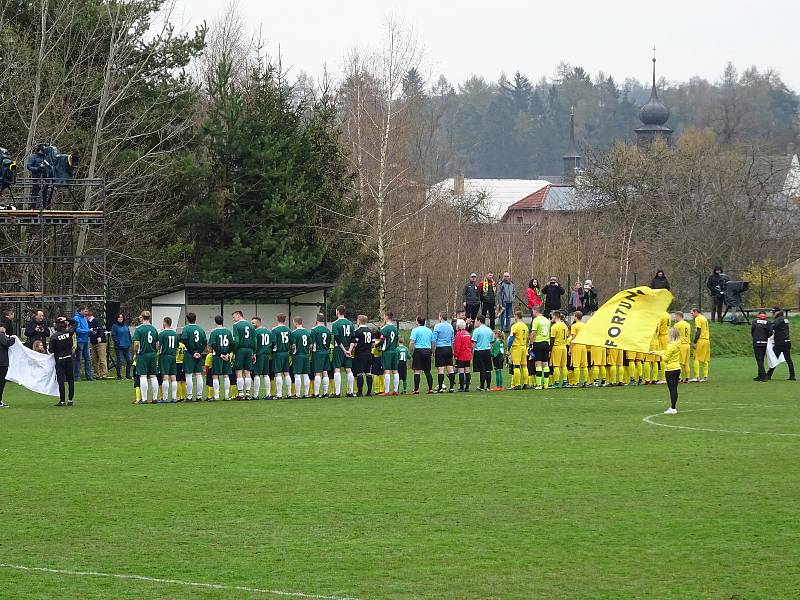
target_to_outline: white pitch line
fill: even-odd
[[[261,594],[267,594],[284,597],[289,597],[316,600],[360,600],[356,598],[283,591],[213,583],[194,582],[171,579],[158,578],[132,574],[120,574],[89,571],[78,571],[37,567],[0,563],[0,568],[29,572],[34,572],[84,577],[94,577],[141,581],[155,583],[229,591],[240,591]]]
[[[735,430],[691,427],[657,422],[651,419],[663,415],[663,413],[656,414],[647,416],[643,418],[643,422],[653,425],[670,428],[706,432],[716,432],[755,435],[766,435],[786,437],[800,437],[800,433],[761,432],[756,432],[744,430]],[[722,410],[729,408],[744,408],[748,405],[732,405],[729,407],[722,407],[686,410],[680,411],[679,414],[691,412]],[[767,408],[777,406],[776,404],[769,406],[751,406],[754,408]]]

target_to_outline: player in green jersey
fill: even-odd
[[[136,364],[136,372],[139,377],[141,396],[139,403],[144,404],[148,403],[148,384],[152,389],[153,403],[157,402],[158,388],[156,359],[158,332],[151,322],[151,312],[143,311],[139,316],[140,323],[136,328],[132,337],[133,347],[132,357]]]
[[[212,378],[213,396],[214,400],[219,400],[220,394],[220,377],[222,377],[224,384],[224,401],[229,399],[231,386],[230,375],[232,371],[230,361],[230,354],[234,350],[233,333],[228,329],[223,326],[223,319],[221,315],[217,315],[214,319],[216,326],[210,333],[208,344],[212,351],[212,369],[211,367]]]
[[[172,327],[172,319],[168,316],[163,319],[163,329],[159,334],[158,339],[159,365],[162,376],[162,402],[169,402],[173,403],[177,402],[177,392],[178,388],[177,379],[176,353],[179,342],[177,334]]]
[[[274,337],[272,332],[269,328],[263,327],[261,318],[256,316],[251,319],[251,323],[254,327],[256,343],[256,360],[253,367],[253,398],[258,400],[262,379],[265,391],[265,400],[271,400],[270,360],[274,343]]]
[[[204,361],[203,354],[207,347],[207,339],[205,331],[196,324],[196,314],[190,311],[186,316],[187,325],[183,327],[180,338],[186,348],[186,352],[184,356],[184,371],[186,375],[186,382],[187,402],[202,402],[204,386]]]
[[[400,382],[399,373],[399,355],[398,351],[399,333],[393,319],[393,313],[387,312],[384,317],[385,324],[381,330],[381,363],[384,370],[384,391],[382,395],[386,396],[393,395],[399,395],[399,386]]]
[[[235,370],[238,393],[237,399],[249,400],[252,386],[252,372],[255,361],[255,351],[256,347],[255,330],[251,323],[245,320],[242,311],[237,310],[232,313],[234,342],[236,347],[235,360]]]
[[[272,365],[275,376],[276,390],[276,396],[279,398],[284,398],[291,394],[291,381],[289,373],[289,352],[291,344],[291,333],[289,329],[286,325],[286,315],[281,313],[276,316],[276,325],[272,330],[274,339],[274,343],[272,359]]]
[[[342,371],[345,371],[347,376],[347,397],[355,397],[354,390],[355,379],[352,370],[352,355],[349,350],[355,328],[352,322],[345,317],[346,308],[343,304],[336,307],[336,313],[337,319],[332,325],[332,332],[334,344],[333,355],[334,381],[335,396],[339,397],[341,393],[342,375]]]
[[[325,325],[325,317],[322,313],[318,313],[315,326],[311,331],[313,340],[312,371],[314,375],[314,385],[315,397],[323,397],[328,395],[329,389],[329,377],[328,373],[331,367],[330,352],[332,337],[332,333]]]
[[[295,398],[304,397],[309,397],[310,391],[310,364],[309,362],[313,341],[311,332],[304,328],[302,316],[293,318],[294,329],[291,333],[291,339],[293,350],[293,367],[295,390]]]

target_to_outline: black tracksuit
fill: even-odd
[[[544,306],[544,314],[547,318],[551,316],[552,311],[561,309],[561,296],[565,294],[564,288],[557,283],[549,283],[541,290]]]
[[[787,365],[789,369],[789,375],[790,379],[795,379],[795,371],[791,355],[791,342],[788,318],[781,314],[773,320],[771,327],[771,331],[774,336],[774,353],[776,357],[784,356]],[[770,379],[776,368],[770,368],[767,375]]]
[[[768,339],[771,333],[771,329],[769,321],[765,318],[764,319],[758,318],[752,322],[751,329],[751,334],[753,342],[754,354],[757,363],[758,373],[756,380],[765,381],[768,377],[764,365]]]
[[[60,402],[64,403],[66,398],[65,387],[65,382],[68,386],[68,401],[72,404],[74,397],[74,386],[75,380],[73,362],[73,342],[74,328],[57,330],[50,338],[48,349],[55,359],[56,370],[56,374],[59,390]]]
[[[480,309],[481,297],[479,289],[479,284],[471,281],[464,286],[463,295],[463,301],[467,319],[473,321],[475,320]]]
[[[16,338],[3,332],[0,332],[0,402],[2,402],[4,389],[9,365],[8,348],[16,342]]]
[[[728,281],[722,277],[720,273],[714,272],[708,278],[706,283],[710,296],[712,305],[711,310],[711,321],[718,320],[718,322],[722,322],[724,296],[723,281]]]

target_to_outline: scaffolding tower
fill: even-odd
[[[101,304],[104,317],[107,288],[107,269],[106,186],[104,179],[76,179],[68,180],[20,178],[0,193],[0,245],[0,304],[4,309],[13,308],[16,316],[14,320],[16,329],[32,310],[43,309],[49,319],[58,314],[71,315],[77,304]],[[78,254],[78,240],[83,237],[85,249]],[[83,210],[87,204],[97,210]]]

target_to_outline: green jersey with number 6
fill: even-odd
[[[291,344],[291,331],[284,325],[279,325],[273,329],[274,343],[274,348],[276,353],[284,352],[288,352]]]
[[[176,332],[171,329],[166,329],[159,333],[158,339],[159,343],[160,353],[162,356],[167,355],[175,355],[177,350],[178,342],[178,337]]]
[[[139,342],[138,355],[156,354],[156,344],[159,334],[155,327],[148,323],[144,323],[137,326],[131,340]]]
[[[397,327],[393,324],[387,324],[380,330],[383,338],[381,349],[384,352],[389,352],[396,351],[398,347],[398,340],[399,336]]]
[[[307,355],[310,353],[312,341],[312,336],[311,332],[304,328],[298,328],[291,332],[291,339],[294,346],[294,354],[298,355]]]
[[[209,336],[209,345],[217,356],[230,353],[232,351],[233,335],[229,329],[222,327],[213,329]]]
[[[244,348],[255,350],[256,346],[255,330],[251,323],[243,319],[236,322],[233,326],[233,332],[237,349]]]

